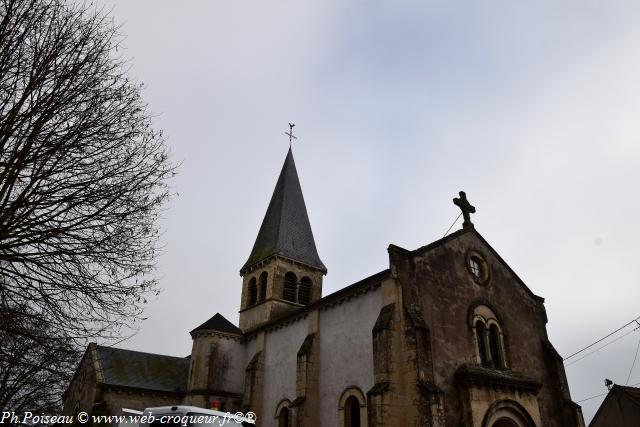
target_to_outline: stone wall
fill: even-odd
[[[477,364],[474,332],[469,325],[470,310],[476,305],[483,304],[489,307],[496,313],[504,334],[505,351],[507,363],[511,370],[524,374],[542,384],[536,400],[541,417],[549,427],[577,425],[562,416],[561,406],[568,395],[566,380],[558,372],[558,366],[549,366],[545,344],[548,340],[546,329],[547,320],[542,298],[533,295],[520,280],[477,233],[472,230],[468,232],[458,232],[443,243],[412,252],[390,246],[390,259],[392,271],[396,271],[405,304],[415,304],[429,328],[435,385],[444,392],[445,399],[446,425],[459,425],[466,409],[455,376],[456,369],[465,364]],[[481,255],[486,262],[489,274],[487,283],[481,284],[470,272],[467,262],[470,251]],[[487,394],[485,403],[474,403],[474,414],[467,414],[467,419],[476,419],[475,411],[481,411],[492,397]],[[531,401],[522,401],[531,408]]]

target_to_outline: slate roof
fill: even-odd
[[[589,427],[628,426],[636,426],[640,425],[640,388],[625,386],[614,384],[591,421]]]
[[[292,152],[290,147],[267,210],[249,258],[240,270],[241,274],[251,266],[274,255],[279,255],[321,270],[326,273],[326,268],[319,257],[313,236]]]
[[[213,330],[237,334],[242,334],[242,331],[223,316],[217,312],[215,315],[205,322],[196,328],[191,331],[191,333],[202,330]]]
[[[101,346],[95,346],[103,377],[103,383],[106,385],[127,387],[166,392],[180,393],[186,391],[188,374],[189,359],[141,352]]]

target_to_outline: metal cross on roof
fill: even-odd
[[[464,217],[463,228],[474,228],[474,226],[470,219],[470,213],[475,213],[476,211],[475,207],[470,204],[467,199],[464,191],[459,191],[459,198],[454,198],[453,200],[454,204],[458,206],[461,210]]]
[[[290,130],[288,131],[290,132],[285,132],[285,135],[289,136],[290,144],[291,147],[292,139],[297,139],[297,137],[293,135],[293,127],[295,127],[295,124],[289,123]]]

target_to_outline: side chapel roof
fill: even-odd
[[[158,391],[180,393],[186,391],[188,374],[189,359],[185,358],[154,354],[97,345],[96,350],[99,365],[103,378],[103,384],[110,385]]]

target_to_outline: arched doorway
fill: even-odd
[[[504,418],[500,418],[502,419],[499,419],[494,423],[492,427],[519,427],[517,423],[510,419]]]
[[[513,400],[506,399],[504,400],[496,401],[490,406],[485,415],[483,420],[482,427],[536,427],[536,424],[527,411],[521,404]]]
[[[344,416],[345,417],[344,424],[345,427],[361,427],[360,412],[360,403],[355,396],[351,396],[345,401]]]

